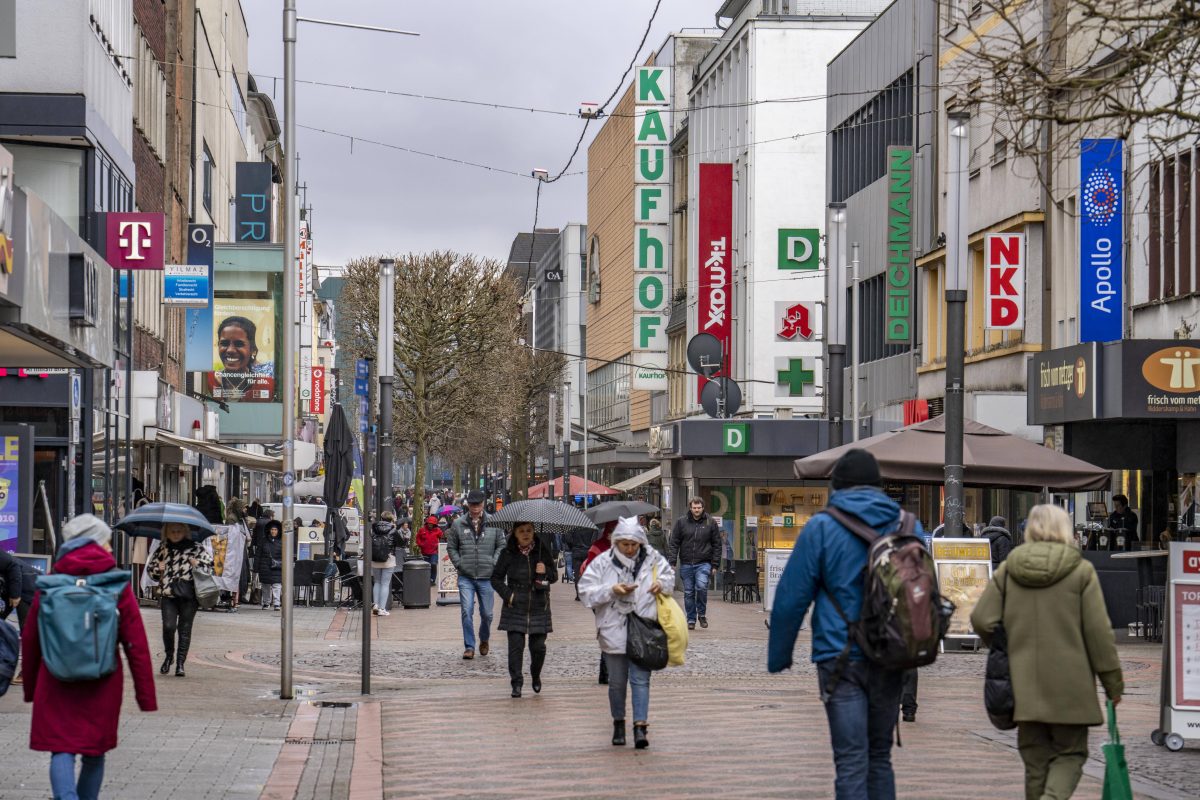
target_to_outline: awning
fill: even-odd
[[[256,454],[206,441],[197,440],[161,431],[157,432],[157,440],[162,443],[192,450],[228,464],[259,471],[277,473],[282,472],[282,459]]]
[[[661,478],[661,466],[659,466],[641,473],[625,481],[616,484],[611,488],[619,492],[624,493],[631,491],[647,483]]]

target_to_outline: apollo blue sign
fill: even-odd
[[[1123,142],[1118,139],[1085,139],[1080,141],[1080,193],[1082,200],[1079,217],[1080,239],[1080,342],[1105,342],[1121,340],[1123,332]]]

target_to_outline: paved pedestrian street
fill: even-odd
[[[373,694],[359,695],[360,612],[298,606],[295,633],[297,699],[278,701],[279,613],[246,607],[238,614],[200,613],[186,679],[157,675],[160,711],[142,715],[126,694],[119,747],[107,757],[104,797],[111,798],[502,798],[831,798],[833,769],[826,724],[808,657],[808,631],[802,632],[794,674],[771,676],[765,672],[766,631],[760,606],[710,601],[710,629],[694,631],[687,666],[653,675],[648,751],[612,747],[605,687],[597,685],[598,654],[590,612],[574,601],[570,584],[554,587],[553,624],[542,694],[509,698],[504,636],[494,634],[492,654],[463,662],[458,606],[395,611],[375,621]],[[988,723],[980,701],[983,654],[950,652],[921,673],[918,721],[901,725],[903,747],[893,750],[900,798],[1022,798],[1022,770],[1013,735],[996,732]],[[1120,645],[1128,692],[1119,713],[1137,797],[1179,799],[1200,797],[1200,746],[1173,754],[1148,742],[1157,714],[1159,647],[1133,643]],[[29,711],[16,687],[0,700],[0,798],[48,798],[48,755],[28,751]],[[1092,755],[1076,797],[1100,798],[1103,734],[1097,728],[1091,737]],[[143,615],[157,663],[161,653],[158,610],[145,606]]]

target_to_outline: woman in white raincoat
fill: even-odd
[[[666,558],[648,544],[646,533],[635,518],[622,518],[612,534],[612,549],[596,557],[579,580],[578,590],[583,603],[594,610],[599,643],[608,669],[610,710],[614,721],[613,746],[625,746],[625,719],[627,684],[632,687],[635,745],[639,750],[648,746],[647,729],[650,671],[632,663],[626,655],[627,615],[633,612],[646,619],[657,619],[656,594],[673,591],[675,574]]]

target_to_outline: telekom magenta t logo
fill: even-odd
[[[106,225],[106,259],[113,269],[139,269],[162,270],[164,263],[164,215],[160,213],[108,213]]]

